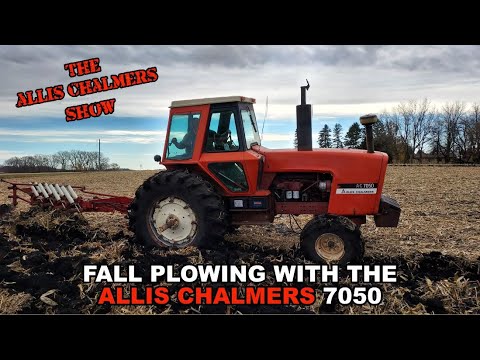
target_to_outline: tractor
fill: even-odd
[[[259,225],[273,223],[276,214],[312,215],[312,219],[304,227],[300,235],[300,246],[310,260],[323,264],[345,264],[360,261],[364,252],[364,244],[359,227],[366,222],[366,215],[373,215],[376,227],[397,227],[400,215],[400,206],[395,200],[382,194],[389,155],[374,150],[372,126],[379,120],[372,114],[362,116],[359,121],[365,126],[367,149],[312,149],[312,106],[306,103],[306,91],[310,88],[309,84],[301,87],[301,103],[296,108],[298,149],[269,149],[261,145],[258,126],[254,110],[255,99],[241,96],[233,96],[175,101],[171,103],[163,155],[155,155],[154,160],[166,168],[148,179],[139,187],[132,202],[127,207],[129,227],[135,234],[138,241],[148,245],[173,248],[189,246],[209,247],[231,229],[243,225]]]

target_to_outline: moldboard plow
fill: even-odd
[[[42,183],[18,183],[0,179],[0,181],[9,184],[8,188],[13,193],[7,197],[12,199],[12,205],[17,206],[20,200],[32,206],[38,206],[44,209],[55,209],[76,212],[112,212],[117,211],[123,213],[127,213],[128,205],[132,202],[132,198],[87,191],[85,187],[77,186]]]

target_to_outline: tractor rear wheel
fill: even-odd
[[[177,170],[173,171],[163,171],[146,180],[138,189],[133,200],[128,209],[129,225],[130,230],[134,232],[137,241],[148,246],[153,246],[175,248],[180,248],[192,245],[199,247],[206,247],[210,245],[210,241],[221,239],[226,231],[225,211],[223,199],[207,181],[196,175],[186,171]]]
[[[364,243],[360,231],[356,225],[347,218],[343,217],[316,217],[309,222],[304,228],[300,236],[301,248],[310,260],[323,264],[338,264],[342,266],[351,263],[359,263],[363,257],[364,251]]]

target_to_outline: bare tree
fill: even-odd
[[[15,168],[20,168],[22,164],[22,162],[21,158],[17,157],[13,157],[8,159],[4,161],[5,166],[7,166]]]
[[[453,103],[446,103],[442,108],[441,116],[444,133],[444,139],[442,148],[442,152],[445,162],[445,163],[449,163],[455,156],[455,146],[458,141],[459,123],[461,119],[465,116],[465,103],[457,101]]]
[[[70,168],[73,170],[80,170],[80,151],[78,150],[73,150],[69,151],[69,156]]]
[[[436,117],[433,122],[431,127],[429,139],[429,143],[431,147],[431,154],[436,156],[437,164],[441,161],[443,155],[442,154],[443,125],[440,118]]]
[[[79,170],[83,171],[88,169],[89,156],[87,151],[78,151],[78,170]]]
[[[110,170],[120,170],[120,168],[118,164],[116,163],[111,163],[109,167]]]
[[[91,151],[86,154],[87,160],[87,170],[95,170],[98,166],[98,153],[95,151]]]
[[[400,136],[405,146],[405,151],[407,152],[406,160],[413,161],[416,152],[423,153],[424,147],[428,140],[433,120],[435,117],[435,110],[428,99],[420,101],[411,100],[406,103],[401,103],[396,109],[397,115],[393,118],[395,119]]]
[[[66,170],[70,161],[70,152],[68,151],[60,151],[56,153],[57,158],[58,156],[60,166],[62,170]]]
[[[100,160],[100,168],[97,170],[104,170],[108,169],[109,165],[109,161],[110,161],[108,157],[105,157],[103,153],[101,153]]]
[[[472,107],[469,118],[470,118],[471,127],[470,132],[470,137],[472,156],[472,161],[476,162],[480,162],[480,104],[474,103]]]
[[[23,163],[22,166],[25,171],[35,171],[36,160],[34,156],[26,156],[21,158]]]
[[[402,146],[399,146],[398,149],[403,152],[402,157],[404,163],[408,162],[409,158],[408,146],[409,140],[411,137],[411,121],[410,117],[404,117],[402,113],[402,107],[401,109],[402,103],[398,106],[393,108],[391,115],[390,113],[390,118],[394,125],[397,131],[397,135],[399,139]]]
[[[79,171],[93,170],[98,169],[98,153],[95,151],[88,151],[72,150],[70,151],[60,151],[55,154],[49,155],[42,155],[38,154],[33,156],[13,157],[5,160],[4,165],[5,167],[9,167],[8,171],[50,171],[56,169],[59,165],[63,171],[69,169]],[[109,158],[100,153],[100,168],[105,170],[110,169]],[[111,165],[116,169],[119,165],[115,164]]]
[[[38,155],[38,154],[33,156],[34,160],[34,166],[35,170],[38,170],[43,171],[48,169],[48,160],[47,156],[43,155]]]
[[[471,146],[472,122],[470,117],[466,115],[460,118],[458,124],[457,136],[455,138],[455,154],[457,158],[461,162],[468,162],[471,157]]]
[[[60,164],[60,157],[56,154],[51,154],[53,155],[49,155],[48,158],[49,167],[53,169],[57,169],[57,168]]]

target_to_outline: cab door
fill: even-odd
[[[257,187],[259,164],[262,160],[260,155],[255,152],[249,150],[250,144],[247,145],[243,124],[242,113],[242,109],[245,110],[242,103],[225,103],[221,104],[211,104],[207,122],[207,126],[202,152],[199,163],[202,168],[224,191],[225,195],[236,196],[242,195],[249,196],[257,195]]]

